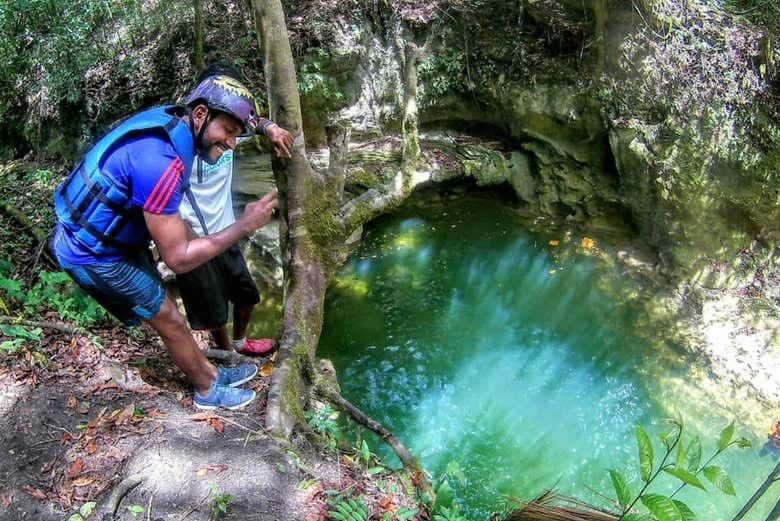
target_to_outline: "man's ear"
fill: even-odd
[[[209,113],[209,109],[206,105],[202,103],[195,106],[192,110],[192,114],[194,130],[196,133],[200,131],[201,127],[206,120]]]

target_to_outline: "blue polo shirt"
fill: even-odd
[[[133,229],[133,236],[138,238],[139,250],[148,246],[150,238],[143,216],[144,211],[156,214],[170,214],[177,213],[183,196],[182,184],[183,162],[166,136],[154,133],[130,137],[120,143],[104,156],[101,169],[117,186],[131,196],[130,220],[124,225]],[[99,257],[78,241],[73,236],[65,227],[58,225],[53,243],[56,254],[72,264],[86,264],[120,260],[126,257],[118,250]]]

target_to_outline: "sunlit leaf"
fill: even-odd
[[[735,496],[735,491],[732,480],[722,468],[717,466],[708,466],[703,469],[704,476],[719,489],[727,495]]]
[[[673,502],[677,507],[681,514],[684,521],[698,521],[696,516],[685,503],[677,500],[673,500]]]
[[[640,425],[636,425],[635,429],[638,446],[639,457],[640,465],[641,477],[645,482],[649,481],[653,466],[653,461],[654,457],[652,444],[650,438],[645,430]]]
[[[609,470],[613,485],[617,495],[618,503],[621,508],[626,508],[630,503],[632,496],[630,489],[623,474],[616,470]]]
[[[442,508],[448,507],[452,504],[453,498],[453,494],[448,482],[445,480],[439,487],[436,492],[436,499],[433,510],[436,511]]]
[[[626,515],[622,517],[622,521],[654,521],[653,517],[649,515],[643,514],[631,513]]]
[[[732,438],[735,430],[734,421],[732,420],[730,424],[721,431],[718,441],[718,450],[722,450],[728,445]]]
[[[679,467],[666,467],[663,471],[675,477],[688,484],[706,491],[706,489],[700,480],[692,473],[683,468]]]
[[[641,501],[656,518],[660,521],[684,521],[682,514],[676,504],[668,497],[658,494],[646,494],[641,496]]]
[[[753,445],[752,441],[746,438],[742,437],[741,437],[736,440],[736,444],[739,448],[743,449],[747,448],[751,448]]]
[[[370,460],[371,454],[370,450],[366,441],[363,438],[361,445],[361,455],[364,461],[367,462]]]
[[[695,436],[691,441],[688,447],[687,452],[686,461],[687,459],[686,467],[688,471],[693,472],[697,471],[701,462],[701,457],[702,449],[700,440],[698,436]]]

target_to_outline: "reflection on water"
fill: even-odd
[[[701,397],[701,371],[677,354],[657,351],[663,332],[636,331],[641,307],[620,296],[642,291],[614,268],[608,269],[586,248],[573,248],[578,237],[554,247],[548,241],[564,239],[551,231],[545,236],[526,232],[511,211],[479,195],[453,203],[432,203],[423,208],[407,209],[381,221],[367,233],[363,245],[342,270],[327,297],[325,323],[319,354],[335,361],[344,395],[392,429],[420,457],[428,470],[442,473],[451,460],[460,463],[469,483],[460,493],[470,519],[484,519],[501,505],[503,495],[530,498],[549,486],[584,499],[605,504],[588,487],[613,495],[607,469],[618,468],[630,478],[633,491],[639,491],[634,425],[641,422],[656,438],[664,429],[660,420],[676,410],[683,414],[687,429],[702,435],[706,455],[712,451],[719,431],[735,416],[735,405],[720,397]],[[715,491],[684,490],[678,498],[689,503],[703,520],[730,519],[775,464],[752,449],[725,454],[718,462],[731,474],[739,492],[736,500]],[[672,479],[664,479],[653,491],[672,492]],[[771,507],[768,498],[760,510],[764,515]]]

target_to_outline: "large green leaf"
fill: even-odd
[[[691,441],[688,447],[686,458],[687,463],[686,464],[687,470],[691,472],[696,472],[698,469],[701,462],[701,457],[702,449],[700,440],[698,436],[695,436]]]
[[[722,450],[728,445],[732,438],[735,430],[734,421],[732,420],[730,424],[721,431],[718,441],[718,450]]]
[[[706,491],[706,489],[700,480],[692,473],[681,467],[665,467],[664,472],[674,476],[684,482],[693,486],[701,489]]]
[[[673,500],[668,497],[658,494],[646,494],[641,496],[641,501],[656,518],[660,521],[684,521],[683,515]]]
[[[645,430],[640,425],[636,425],[635,429],[638,446],[639,457],[641,476],[644,482],[648,482],[653,468],[653,461],[654,457],[653,452],[653,447],[650,438]]]
[[[626,515],[622,517],[622,521],[654,521],[653,517],[645,514],[641,514],[631,513]]]
[[[722,468],[717,466],[708,466],[703,469],[704,476],[719,489],[727,495],[735,496],[735,491],[732,480]]]
[[[619,506],[624,509],[628,506],[632,498],[632,494],[625,478],[622,473],[616,470],[611,470],[609,471],[614,488],[616,492]]]
[[[686,504],[677,500],[673,500],[673,503],[676,505],[682,516],[684,521],[697,521],[697,517],[690,509]]]

